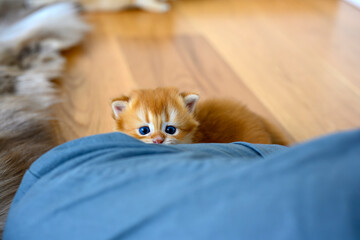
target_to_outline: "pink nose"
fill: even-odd
[[[162,144],[164,141],[164,139],[160,137],[155,137],[157,138],[153,138],[152,140],[154,144]]]

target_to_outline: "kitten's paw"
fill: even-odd
[[[170,9],[170,5],[168,3],[151,0],[152,1],[146,0],[138,0],[136,3],[137,6],[145,10],[156,12],[166,12]]]

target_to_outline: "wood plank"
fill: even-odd
[[[317,49],[312,49],[304,43],[296,42],[290,37],[291,28],[280,28],[278,23],[271,19],[281,17],[284,22],[298,15],[297,22],[304,21],[305,16],[321,16],[311,5],[304,3],[306,7],[298,9],[292,6],[297,4],[301,1],[286,1],[287,7],[276,8],[272,5],[277,5],[278,1],[231,1],[231,11],[227,10],[229,14],[219,13],[216,9],[220,8],[220,2],[212,1],[213,5],[208,5],[203,2],[197,2],[197,6],[180,6],[182,14],[197,28],[201,28],[203,33],[242,79],[245,83],[288,131],[299,141],[303,141],[312,137],[335,131],[359,127],[360,109],[357,107],[360,101],[358,91],[353,82],[337,71],[333,69],[328,59],[317,58]],[[221,19],[222,28],[215,24],[206,24],[207,20],[216,19]],[[348,35],[349,42],[354,40]],[[311,24],[318,24],[315,20]],[[304,30],[298,34],[305,34]],[[199,7],[202,11],[198,12]]]

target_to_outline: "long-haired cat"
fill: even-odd
[[[25,172],[34,161],[44,153],[58,144],[58,140],[54,130],[49,107],[59,101],[54,88],[50,80],[60,75],[64,65],[64,60],[59,53],[62,49],[72,46],[80,41],[87,27],[80,19],[76,12],[76,8],[70,4],[64,3],[57,4],[33,11],[19,11],[17,1],[9,0],[1,0],[0,5],[6,14],[0,15],[0,190],[0,239],[11,202]]]
[[[113,116],[116,123],[115,129],[134,137],[146,143],[165,144],[194,143],[226,143],[240,141],[255,143],[288,145],[288,141],[279,129],[263,118],[247,109],[247,107],[240,103],[232,100],[216,99],[200,101],[198,104],[199,97],[196,93],[181,92],[175,88],[158,88],[151,90],[149,89],[132,91],[130,95],[117,98],[112,101]]]

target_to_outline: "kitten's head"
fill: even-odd
[[[146,143],[167,144],[190,143],[198,125],[193,115],[194,110],[199,97],[197,94],[180,92],[175,88],[158,88],[153,90],[138,90],[134,91],[128,96],[123,96],[112,101],[113,116],[116,122],[116,130],[123,132],[140,140]]]

